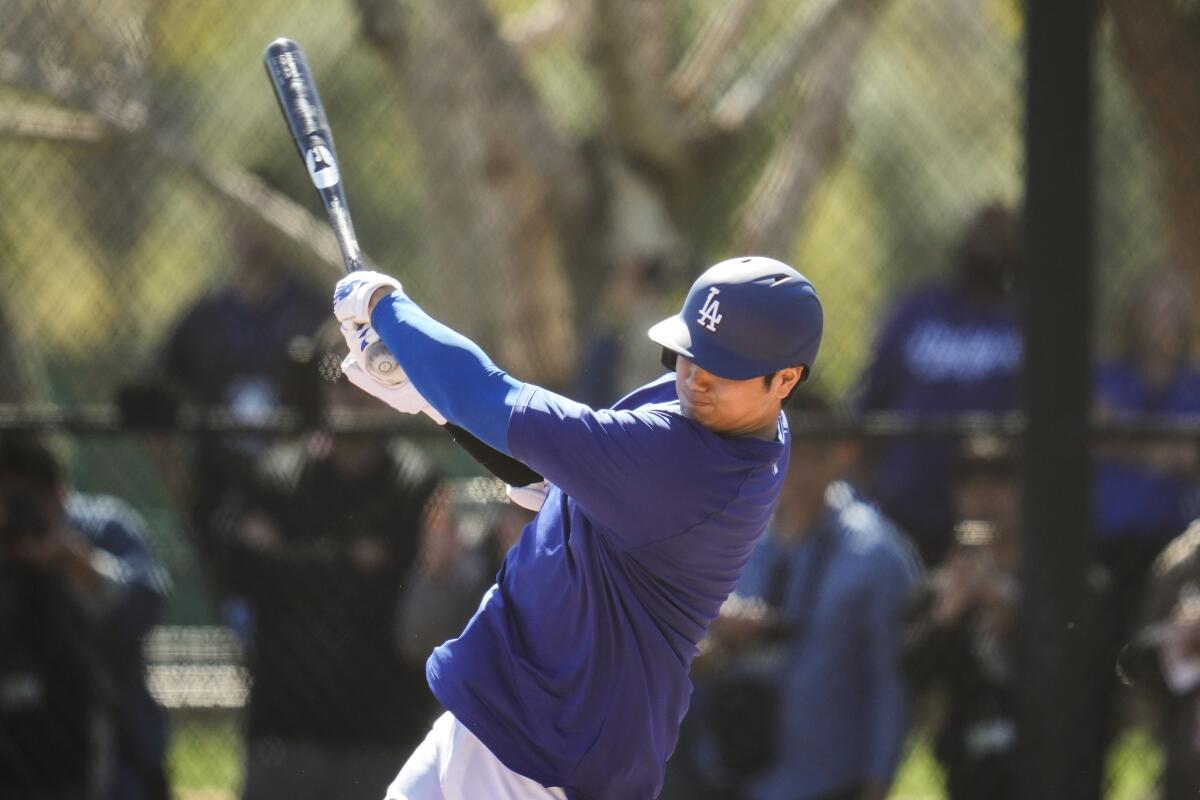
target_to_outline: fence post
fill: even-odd
[[[1059,800],[1096,796],[1087,756],[1095,734],[1087,714],[1088,692],[1102,667],[1085,663],[1091,634],[1087,618],[1086,565],[1090,550],[1090,458],[1087,445],[1091,388],[1093,80],[1094,0],[1026,3],[1026,191],[1024,212],[1026,255],[1020,280],[1023,299],[1025,358],[1024,408],[1028,425],[1024,443],[1024,599],[1020,618],[1018,675],[1019,797],[1025,800]]]

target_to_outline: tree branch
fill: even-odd
[[[64,105],[83,109],[102,119],[107,123],[126,131],[132,131],[145,124],[148,112],[144,103],[116,92],[110,87],[98,85],[71,69],[45,60],[36,61],[12,49],[0,49],[0,82],[35,95],[47,96]]]
[[[796,83],[797,77],[805,74],[828,75],[815,65],[816,53],[826,50],[827,41],[848,16],[852,17],[861,12],[856,10],[863,0],[821,0],[817,4],[802,3],[794,18],[795,35],[782,40],[767,50],[735,84],[717,102],[708,123],[711,128],[727,133],[741,131],[761,118],[768,109],[780,103],[788,87]]]
[[[241,168],[203,157],[177,139],[152,129],[144,104],[130,101],[119,106],[125,110],[120,116],[39,105],[0,109],[0,135],[94,144],[119,139],[141,148],[194,177],[216,195],[223,204],[243,217],[258,220],[270,237],[313,266],[341,273],[344,267],[334,235],[325,222],[316,219],[305,208]],[[46,63],[36,65],[16,52],[0,50],[0,80],[26,91],[87,108],[110,106],[91,84],[69,69]]]
[[[500,31],[502,38],[521,54],[526,55],[538,50],[565,34],[576,32],[582,27],[588,7],[577,0],[543,0],[533,7],[504,21]]]
[[[659,171],[671,173],[679,169],[686,155],[682,122],[675,112],[667,91],[667,5],[660,0],[596,0],[592,25],[593,37],[589,54],[604,87],[608,115],[616,142],[638,162],[652,165]]]
[[[673,100],[682,107],[690,106],[706,89],[710,88],[716,71],[743,31],[755,11],[761,5],[761,0],[728,0],[711,15],[685,55],[680,61],[670,76],[667,83],[669,93]]]
[[[828,166],[836,157],[844,140],[848,101],[855,82],[855,63],[882,6],[882,0],[861,0],[855,4],[843,3],[835,25],[829,25],[810,58],[810,69],[823,80],[812,82],[813,89],[787,137],[773,155],[743,210],[735,239],[741,251],[760,253],[786,259],[806,208]]]
[[[37,106],[15,105],[0,108],[0,137],[8,137],[79,143],[95,143],[109,136],[112,128],[108,122],[91,113]]]
[[[561,385],[573,369],[572,303],[568,286],[564,230],[587,225],[591,188],[588,170],[577,148],[558,130],[522,66],[518,53],[502,36],[483,0],[447,0],[399,5],[396,0],[358,0],[366,35],[399,80],[412,128],[421,151],[429,209],[431,257],[442,271],[431,303],[450,324],[493,344],[500,362],[519,375]],[[382,22],[391,26],[382,36],[371,27]],[[489,297],[486,308],[480,307],[480,297]]]
[[[305,261],[308,265],[322,270],[322,278],[343,275],[345,267],[335,236],[327,221],[314,216],[303,206],[286,195],[274,189],[252,173],[234,164],[218,162],[178,146],[172,139],[157,136],[148,141],[154,153],[191,176],[208,189],[231,211],[241,218],[255,220],[268,240]],[[373,268],[373,262],[364,254],[364,268]]]
[[[1109,4],[1121,56],[1154,130],[1165,193],[1162,199],[1173,258],[1193,276],[1196,287],[1200,291],[1200,160],[1197,156],[1196,136],[1200,126],[1200,94],[1196,90],[1196,76],[1200,71],[1200,17],[1195,8],[1162,0],[1110,0]]]

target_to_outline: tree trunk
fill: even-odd
[[[437,3],[398,4],[392,0],[358,0],[366,35],[401,79],[404,101],[422,153],[431,229],[431,254],[438,276],[430,303],[448,323],[492,345],[498,361],[522,379],[562,386],[570,376],[575,354],[573,310],[564,263],[570,252],[564,233],[581,214],[587,199],[587,171],[578,151],[556,131],[513,51],[501,37],[488,11],[479,0],[442,0]]]
[[[1197,147],[1197,133],[1200,126],[1200,12],[1187,10],[1186,4],[1167,0],[1109,0],[1120,52],[1157,135],[1165,194],[1163,199],[1172,248],[1177,261],[1193,278],[1194,285],[1200,290],[1200,152]]]

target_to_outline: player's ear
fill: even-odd
[[[802,379],[806,368],[802,365],[794,365],[782,369],[777,372],[771,386],[771,394],[782,402],[789,396]]]

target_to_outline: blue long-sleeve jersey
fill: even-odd
[[[606,410],[595,410],[503,373],[472,343],[427,316],[408,297],[396,292],[377,306],[371,321],[421,394],[450,421],[543,474],[553,484],[544,506],[507,557],[493,586],[461,635],[434,650],[426,674],[437,698],[510,769],[548,786],[564,786],[571,797],[639,800],[656,796],[690,698],[689,665],[707,628],[734,587],[773,509],[787,463],[789,436],[782,414],[774,440],[721,436],[682,416],[671,375],[645,386]]]

